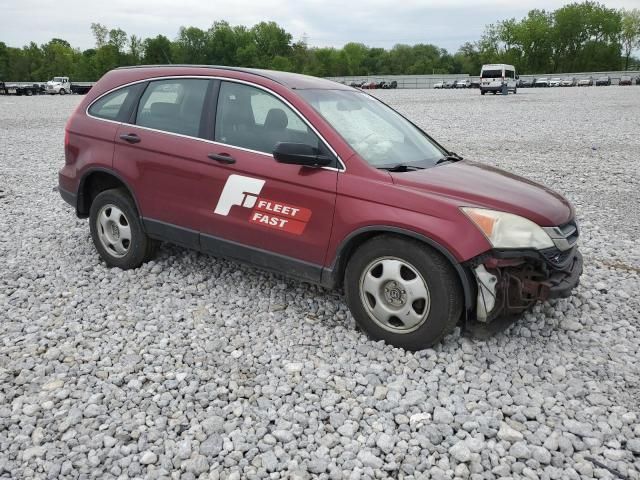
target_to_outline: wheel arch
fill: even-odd
[[[341,243],[331,266],[322,270],[322,284],[331,287],[338,287],[342,284],[347,263],[352,254],[363,244],[370,239],[378,235],[391,234],[418,240],[432,248],[442,255],[453,267],[457,275],[463,291],[465,307],[464,311],[467,312],[473,308],[474,291],[471,272],[457,261],[454,255],[445,247],[436,241],[422,234],[402,228],[391,226],[378,225],[360,228],[349,234]]]
[[[128,183],[117,173],[108,169],[98,167],[94,167],[86,171],[81,178],[78,189],[76,210],[78,218],[88,218],[91,205],[97,194],[103,191],[114,188],[121,188],[125,189],[134,202],[136,210],[139,216],[141,215],[140,209],[136,198]]]

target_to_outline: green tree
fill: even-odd
[[[629,68],[630,58],[633,51],[640,48],[640,9],[636,9],[629,10],[622,10],[621,15],[621,42],[623,54],[625,62],[624,67],[625,71]]]
[[[207,32],[195,27],[181,27],[177,39],[174,43],[174,57],[179,63],[196,64],[205,64],[207,60],[207,47],[208,37]]]
[[[91,23],[91,29],[95,39],[97,48],[100,48],[106,45],[108,33],[109,33],[107,27],[99,23]]]
[[[144,55],[142,62],[142,64],[163,64],[172,63],[170,56],[171,52],[171,41],[166,37],[162,35],[159,35],[153,38],[148,38],[143,41]]]

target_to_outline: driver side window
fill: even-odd
[[[265,153],[271,154],[278,142],[302,143],[316,148],[323,149],[322,143],[316,135],[296,113],[278,98],[261,89],[244,84],[223,81],[220,86],[215,123],[215,141],[225,144]]]

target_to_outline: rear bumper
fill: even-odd
[[[480,90],[483,91],[488,92],[486,91],[493,92],[491,91],[501,92],[503,88],[503,86],[480,86]]]
[[[63,200],[70,205],[75,209],[77,206],[77,195],[58,186],[58,190]]]

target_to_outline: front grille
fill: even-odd
[[[543,228],[552,240],[557,248],[562,252],[570,250],[577,242],[579,235],[579,231],[577,223],[574,218],[572,220],[562,225],[555,227],[543,227]]]

